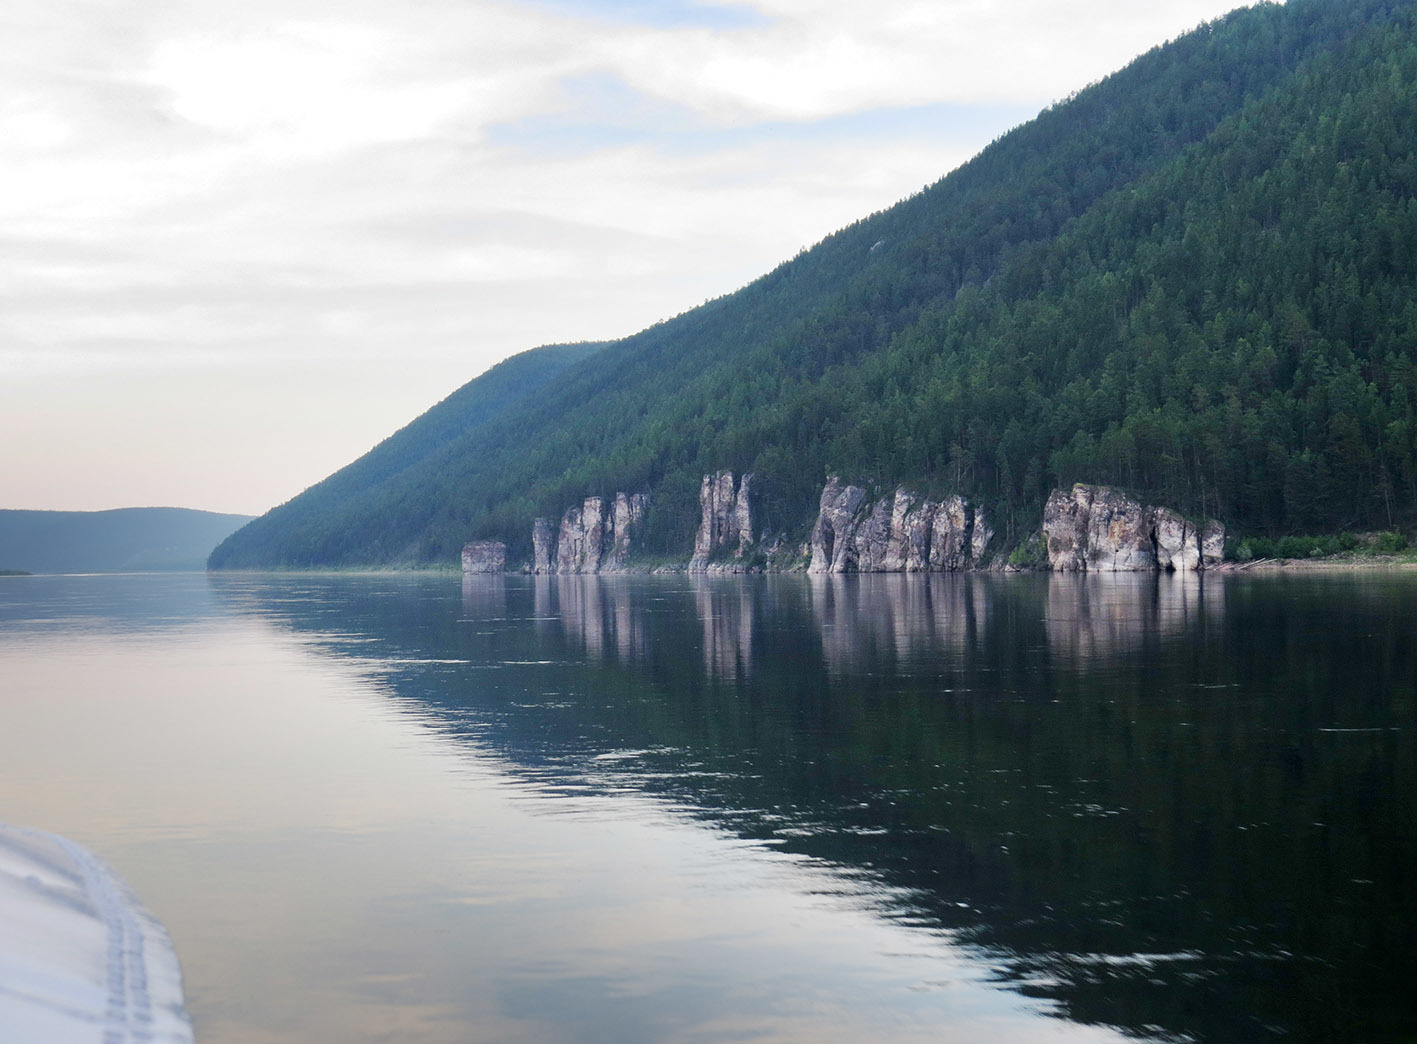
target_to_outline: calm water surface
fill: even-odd
[[[975,1042],[1168,1040],[1413,1042],[1417,1023],[1417,575],[1158,577],[563,578],[94,576],[0,578],[0,820],[67,833],[103,854],[169,926],[184,964],[190,1007],[202,1042]]]

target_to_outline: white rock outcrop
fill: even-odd
[[[625,571],[641,529],[648,501],[645,495],[618,492],[608,506],[600,496],[587,497],[580,505],[567,510],[557,526],[548,518],[536,518],[533,523],[531,572],[539,574],[576,574]]]
[[[820,497],[818,516],[810,538],[811,561],[807,571],[817,573],[961,571],[981,565],[994,535],[981,510],[973,507],[958,494],[936,503],[900,486],[886,497],[871,503],[865,489],[844,484],[831,475]]]
[[[506,543],[499,541],[478,541],[469,543],[462,548],[461,556],[463,574],[494,574],[504,572],[507,554]]]
[[[1054,490],[1045,506],[1043,528],[1051,570],[1063,572],[1199,571],[1219,565],[1223,556],[1225,532],[1223,525],[1211,519],[1199,528],[1171,509],[1144,505],[1117,489],[1100,485],[1076,484],[1069,490]]]
[[[745,556],[754,543],[753,522],[750,495],[751,474],[745,474],[736,483],[732,471],[724,470],[703,476],[699,495],[701,519],[695,538],[693,553],[687,568],[690,573],[717,571],[740,571]],[[731,559],[725,558],[725,553],[731,547]]]

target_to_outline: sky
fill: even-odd
[[[540,344],[622,337],[739,287],[826,236],[931,184],[1007,130],[1150,48],[1241,4],[1225,0],[260,0],[4,0],[0,13],[0,508],[97,509],[170,505],[259,515],[335,471],[502,358]]]

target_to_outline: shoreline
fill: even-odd
[[[809,575],[805,569],[758,569],[689,571],[686,566],[672,567],[661,564],[585,573],[536,574],[526,569],[509,569],[495,573],[463,572],[455,567],[440,566],[287,568],[277,569],[206,570],[207,577],[233,576],[408,576],[412,575],[460,577],[479,576],[691,575],[702,576]],[[1315,559],[1262,559],[1246,562],[1227,561],[1207,570],[1196,570],[1194,574],[1217,573],[1343,572],[1360,571],[1391,572],[1417,571],[1417,559],[1394,556],[1348,558],[1330,557]],[[1070,572],[1039,568],[1006,567],[936,572],[862,571],[830,575],[881,576],[928,576],[957,574],[1030,575],[1063,575],[1074,576],[1161,573],[1165,570],[1094,571]]]
[[[1417,560],[1388,556],[1347,558],[1329,557],[1314,559],[1262,559],[1246,563],[1225,562],[1214,571],[1227,573],[1296,571],[1301,572],[1373,570],[1385,572],[1417,570]]]

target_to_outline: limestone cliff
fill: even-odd
[[[699,498],[701,511],[701,521],[695,537],[693,554],[687,568],[689,572],[740,571],[745,555],[754,543],[753,522],[749,492],[752,475],[746,473],[736,485],[732,471],[725,470],[717,473],[703,476]],[[733,548],[731,560],[724,558],[722,554],[728,548]]]
[[[1199,528],[1169,508],[1144,505],[1111,487],[1077,484],[1070,490],[1054,490],[1045,507],[1043,528],[1051,570],[1065,572],[1170,571],[1197,571],[1220,565],[1224,547],[1224,526],[1212,520]]]
[[[819,514],[810,536],[811,560],[808,571],[814,573],[846,572],[855,570],[858,558],[854,538],[857,529],[860,525],[862,508],[867,502],[867,493],[856,486],[842,486],[836,476],[830,476],[819,500]]]
[[[619,491],[608,508],[601,497],[587,497],[580,506],[568,508],[557,527],[549,518],[535,518],[532,533],[532,572],[540,574],[553,573],[575,574],[625,571],[643,520],[648,499],[642,494],[627,495]]]
[[[820,496],[818,513],[806,548],[809,573],[900,572],[952,572],[981,568],[989,559],[995,532],[984,510],[957,494],[936,502],[901,486],[874,500],[866,490],[830,477]],[[1199,526],[1168,508],[1144,505],[1113,488],[1080,484],[1068,491],[1056,489],[1046,503],[1043,528],[1049,564],[1054,571],[1196,571],[1219,566],[1224,551],[1225,527],[1213,520]],[[644,520],[647,497],[620,492],[609,502],[593,495],[565,512],[558,525],[546,517],[533,523],[531,571],[535,573],[577,574],[627,571]],[[727,470],[703,476],[699,496],[701,515],[688,572],[744,572],[751,561],[766,569],[797,568],[795,546],[785,564],[767,552],[784,546],[782,538],[756,543],[750,495],[751,475],[736,476]],[[502,571],[506,547],[493,541],[464,548],[465,572]]]
[[[634,541],[643,521],[647,501],[643,494],[628,495],[617,491],[611,510],[607,533],[607,542],[603,551],[600,571],[620,572],[627,568]]]
[[[555,572],[556,554],[556,531],[550,518],[538,517],[533,522],[532,544],[533,550],[532,572],[538,574],[548,574]]]
[[[810,538],[811,558],[809,573],[959,571],[981,565],[993,535],[982,510],[971,506],[963,497],[955,495],[938,504],[902,487],[873,503],[863,488],[841,484],[837,476],[831,476],[820,498],[818,516]]]
[[[507,549],[505,543],[498,541],[480,541],[469,543],[462,548],[461,555],[462,570],[466,574],[491,574],[504,572],[505,568]]]
[[[557,536],[556,569],[557,573],[598,573],[604,536],[604,523],[603,500],[599,497],[587,497],[581,506],[568,509],[563,515]]]

